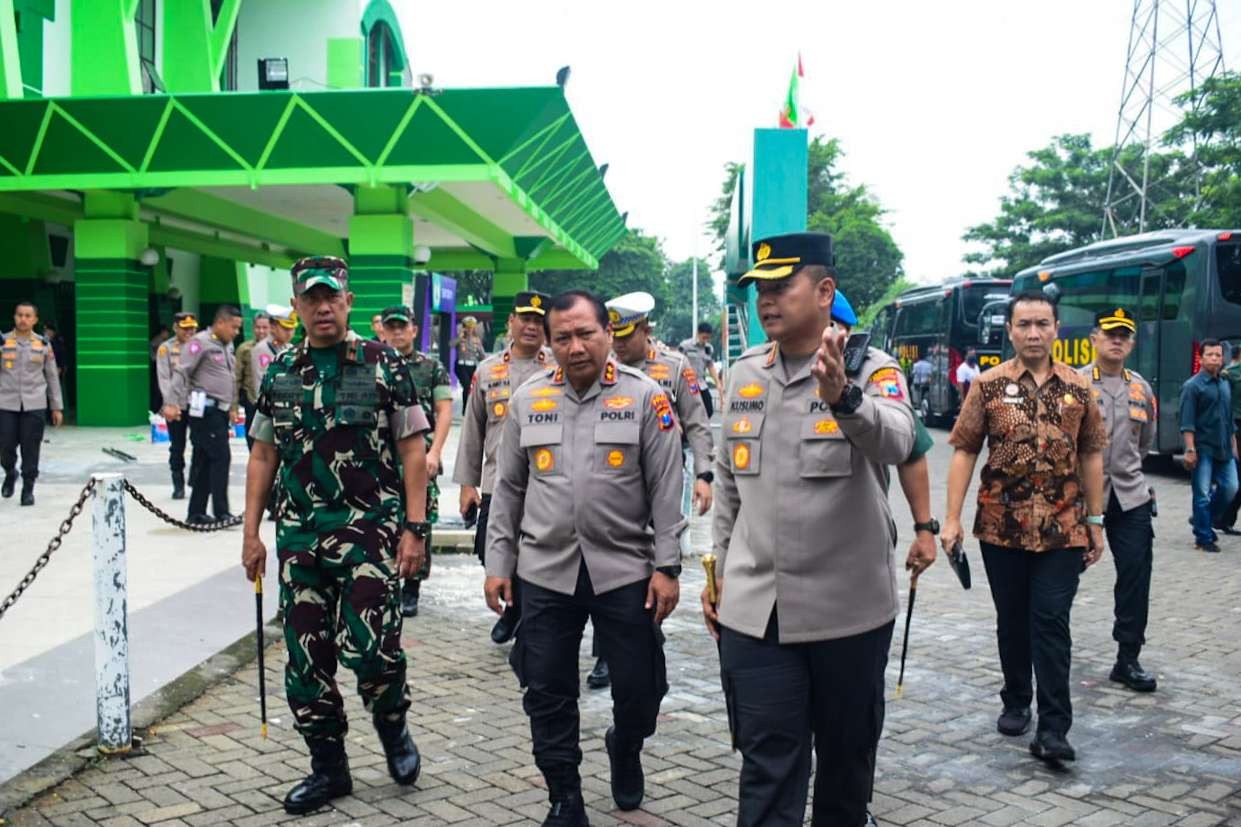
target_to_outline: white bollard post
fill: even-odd
[[[124,753],[130,751],[133,740],[130,710],[130,680],[128,651],[126,535],[123,478],[121,474],[96,474],[93,507],[93,557],[95,604],[95,644],[98,750],[106,754]]]

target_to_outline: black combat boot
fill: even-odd
[[[180,500],[185,499],[185,488],[183,471],[175,470],[170,473],[172,473],[173,492],[172,497],[173,500]]]
[[[605,745],[610,764],[611,786],[613,798],[618,808],[625,811],[637,809],[641,805],[644,795],[644,776],[640,758],[642,746],[642,740],[628,741],[617,737],[613,727],[609,727],[605,736]]]
[[[349,795],[352,791],[352,782],[343,740],[306,737],[306,741],[311,755],[311,774],[291,789],[284,799],[283,805],[286,812],[293,815],[309,813],[326,805],[333,799]]]
[[[404,785],[412,785],[418,778],[421,766],[420,754],[407,728],[404,711],[393,719],[383,714],[374,716],[373,720],[387,759],[387,764],[391,777],[398,783]]]
[[[569,766],[557,771],[545,771],[544,775],[547,783],[551,807],[547,816],[543,823],[543,827],[590,827],[582,798],[580,777],[575,766]]]
[[[13,497],[16,485],[17,475],[15,471],[6,471],[2,486],[0,486],[0,496],[7,498]]]
[[[587,677],[587,684],[590,689],[599,689],[606,688],[611,685],[609,668],[605,659],[599,656],[594,667]]]
[[[400,607],[402,616],[408,618],[415,617],[418,613],[421,581],[414,578],[409,578],[404,580],[402,590]]]
[[[20,503],[21,506],[33,506],[35,503],[33,492],[35,481],[32,479],[23,479]]]

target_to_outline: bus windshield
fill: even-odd
[[[961,288],[962,323],[971,327],[977,326],[979,315],[984,305],[989,302],[1007,295],[1007,290],[1001,291],[993,284],[980,284]]]

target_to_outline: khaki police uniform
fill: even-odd
[[[719,604],[721,672],[736,744],[742,753],[738,825],[802,825],[813,750],[817,756],[812,822],[821,826],[866,824],[876,746],[882,729],[884,674],[898,602],[893,550],[897,535],[888,500],[889,466],[906,462],[915,443],[915,427],[904,376],[896,359],[871,347],[835,410],[820,397],[820,384],[811,372],[816,354],[788,359],[774,342],[747,350],[731,367],[721,405],[723,443],[716,463],[714,549],[723,586]],[[834,265],[829,236],[804,232],[755,242],[756,268],[744,278],[779,279],[794,276],[805,264]]]
[[[17,453],[20,446],[22,462],[23,497],[31,490],[38,475],[39,458],[48,408],[54,411],[63,411],[63,402],[55,357],[50,342],[35,332],[23,338],[14,330],[4,334],[0,344],[0,464],[5,472],[6,492],[15,482]]]
[[[181,491],[180,496],[174,495],[174,499],[183,497],[185,450],[188,432],[188,388],[181,384],[181,396],[174,396],[173,387],[173,377],[178,369],[184,347],[174,335],[161,344],[157,350],[156,357],[157,378],[160,392],[165,403],[177,406],[183,412],[180,419],[166,422],[169,435],[169,467],[173,477],[174,489]]]
[[[192,337],[182,351],[178,369],[174,373],[171,387],[173,399],[188,399],[186,408],[182,409],[182,417],[188,417],[191,444],[194,450],[191,466],[191,492],[188,515],[191,520],[205,518],[209,495],[215,518],[220,519],[230,516],[227,487],[231,455],[229,445],[231,426],[229,412],[235,401],[234,352],[232,343],[220,341],[209,327]],[[203,394],[204,406],[200,416],[191,415],[195,394]]]
[[[1090,379],[1092,396],[1099,407],[1108,439],[1104,449],[1105,501],[1104,527],[1117,572],[1113,637],[1119,648],[1118,661],[1136,660],[1145,641],[1153,555],[1153,531],[1151,494],[1142,470],[1142,460],[1152,449],[1156,433],[1156,407],[1153,391],[1145,379],[1136,372],[1126,369],[1118,376],[1105,376],[1096,365],[1082,367],[1080,372]]]
[[[701,379],[684,355],[677,351],[650,347],[640,368],[661,386],[671,399],[686,439],[693,454],[693,472],[695,477],[711,472],[714,459],[714,442],[707,414],[701,398]]]
[[[531,720],[534,755],[553,795],[579,783],[578,651],[586,618],[590,618],[612,672],[616,743],[638,745],[655,730],[660,700],[667,689],[661,634],[644,605],[649,579],[656,567],[680,565],[679,538],[687,524],[679,509],[682,483],[680,438],[669,398],[650,378],[609,358],[599,380],[579,396],[559,368],[540,373],[513,392],[504,418],[487,541],[487,576],[520,577],[523,624],[510,660],[525,690],[524,707]]]

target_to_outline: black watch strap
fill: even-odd
[[[656,567],[656,571],[666,576],[674,579],[679,578],[682,570],[682,566],[678,564],[677,565]]]
[[[708,470],[704,472],[697,475],[697,479],[701,480],[709,484],[712,484],[714,480],[714,476],[713,471]]]
[[[941,527],[937,519],[932,518],[926,522],[914,522],[914,532],[927,531],[934,535],[938,535]]]
[[[404,528],[413,534],[419,539],[426,539],[430,532],[430,523],[426,521],[407,521],[404,524]]]
[[[847,415],[855,413],[862,403],[863,399],[863,393],[860,387],[849,382],[845,387],[839,399],[836,403],[829,406],[833,413]]]

